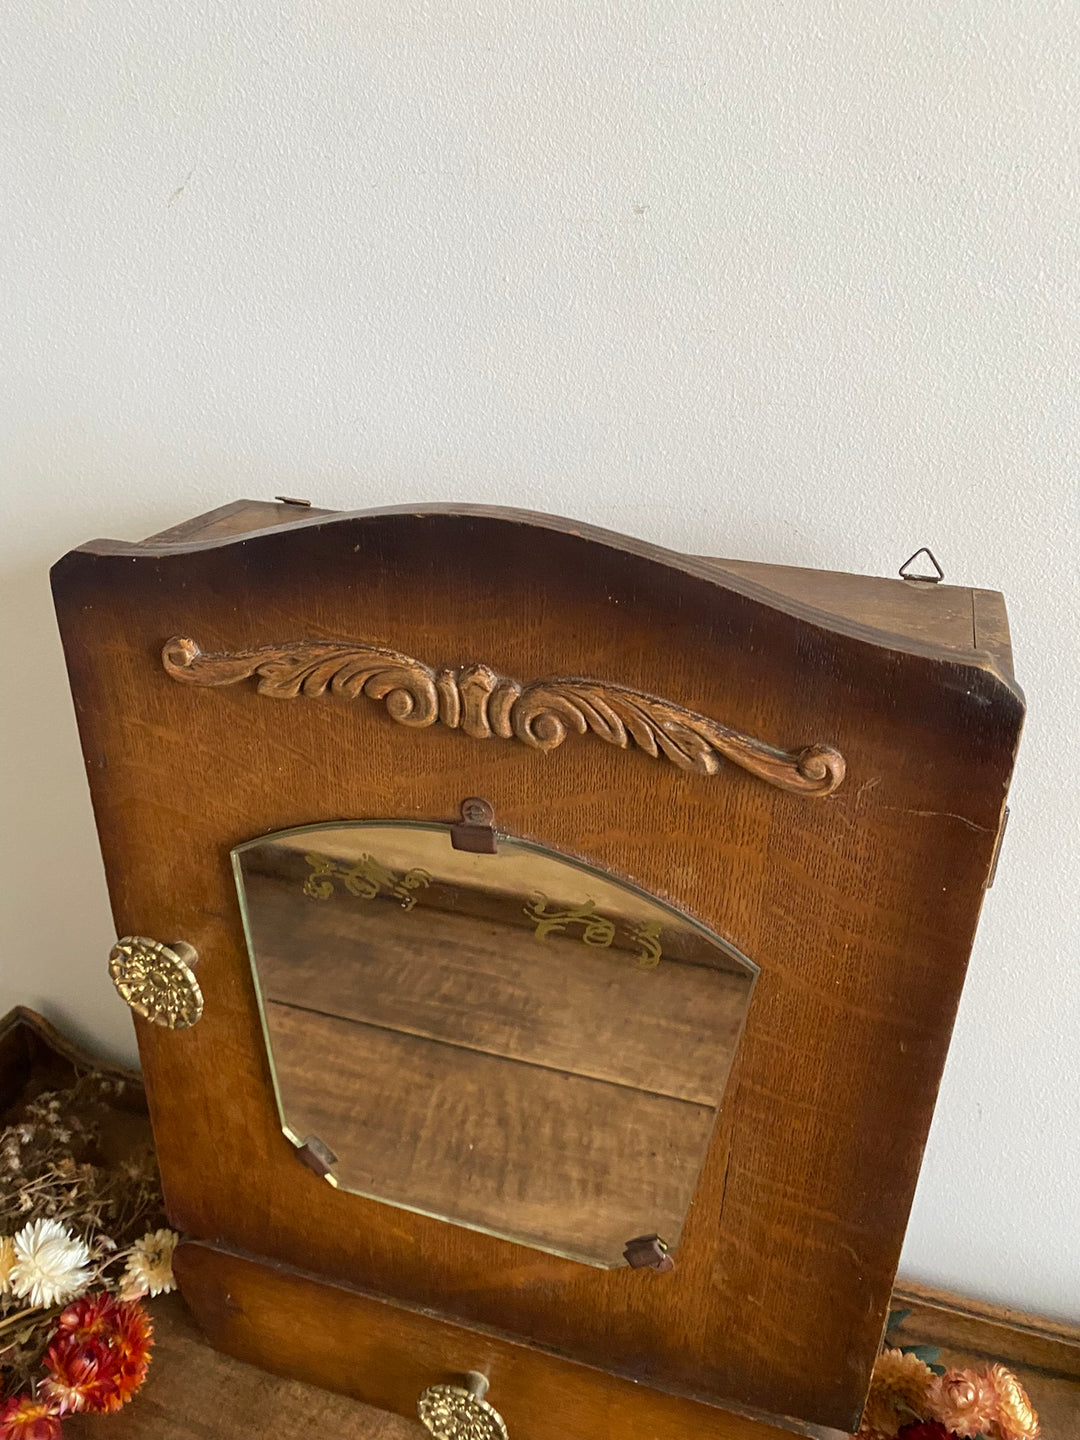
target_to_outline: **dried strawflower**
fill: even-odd
[[[128,1401],[142,1385],[148,1372],[153,1344],[153,1329],[149,1316],[143,1306],[137,1302],[122,1302],[118,1307],[118,1316],[114,1345],[120,1357],[120,1372],[117,1384],[117,1408]]]
[[[13,1238],[16,1260],[9,1279],[14,1294],[29,1301],[34,1307],[47,1307],[69,1300],[85,1289],[92,1276],[90,1251],[87,1245],[55,1220],[43,1219],[27,1223]]]
[[[146,1311],[136,1302],[119,1301],[103,1292],[73,1302],[59,1317],[56,1334],[45,1358],[51,1375],[41,1388],[69,1408],[82,1408],[100,1413],[118,1410],[141,1387],[149,1367],[153,1329]]]
[[[116,1318],[121,1302],[105,1291],[73,1301],[63,1310],[57,1321],[56,1338],[70,1340],[80,1344],[90,1340],[108,1338],[116,1328]]]
[[[45,1353],[45,1363],[50,1375],[40,1385],[41,1392],[53,1403],[60,1415],[84,1411],[99,1412],[106,1410],[115,1391],[120,1362],[108,1343],[99,1340],[77,1343],[69,1339],[55,1341]]]
[[[171,1229],[158,1229],[145,1235],[134,1244],[123,1275],[119,1293],[124,1300],[131,1300],[170,1292],[176,1288],[172,1267],[172,1258],[179,1236]]]
[[[900,1440],[952,1440],[951,1434],[941,1422],[935,1420],[919,1422],[902,1428],[899,1432]]]
[[[996,1393],[984,1375],[968,1370],[950,1369],[943,1375],[934,1377],[929,1394],[929,1410],[931,1415],[943,1424],[946,1430],[963,1440],[971,1440],[987,1429],[998,1408]]]
[[[1040,1430],[1038,1417],[1025,1390],[1016,1377],[1003,1364],[993,1364],[985,1373],[984,1379],[993,1392],[996,1402],[996,1412],[993,1416],[989,1428],[990,1433],[997,1440],[1036,1440]]]
[[[16,1260],[13,1237],[0,1235],[0,1295],[11,1293],[12,1287],[11,1276]]]
[[[0,1440],[60,1440],[62,1433],[60,1420],[56,1410],[49,1402],[24,1394],[11,1397],[0,1409]]]
[[[933,1373],[926,1364],[915,1355],[887,1347],[879,1355],[875,1364],[859,1434],[862,1440],[894,1440],[902,1427],[925,1417]]]

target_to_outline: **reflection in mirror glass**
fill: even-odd
[[[670,1248],[678,1243],[741,1031],[756,968],[717,936],[646,893],[541,847],[500,836],[496,855],[455,850],[446,825],[354,822],[284,832],[239,846],[233,857],[283,1128],[292,1141],[332,1155],[331,1180],[341,1188],[593,1264],[619,1266],[630,1238],[657,1233]]]

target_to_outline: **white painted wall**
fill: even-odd
[[[929,542],[955,582],[1005,590],[1031,710],[999,879],[987,903],[905,1251],[905,1274],[1001,1301],[1080,1318],[1080,931],[1078,920],[1078,383],[1080,379],[1080,7],[1032,0],[636,0],[446,0],[168,0],[19,0],[4,8],[0,105],[15,134],[6,149],[3,337],[6,812],[1,1008],[23,1000],[115,1053],[133,1052],[128,1014],[104,977],[111,925],[46,581],[50,561],[93,535],[135,538],[236,496],[293,493],[346,509],[425,498],[499,502],[565,513],[691,551],[884,574]]]

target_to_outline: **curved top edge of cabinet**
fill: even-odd
[[[343,511],[309,508],[305,503],[240,500],[138,542],[100,538],[82,544],[57,561],[51,572],[55,584],[75,557],[164,559],[234,546],[247,547],[295,532],[349,524],[387,522],[396,519],[439,522],[476,520],[568,536],[692,576],[785,613],[805,623],[877,647],[981,670],[1024,705],[1024,694],[1013,674],[1004,598],[996,591],[690,555],[601,527],[558,516],[518,508],[451,503],[412,504]],[[971,645],[942,642],[879,624],[807,598],[805,584],[792,583],[792,577],[816,577],[878,590],[886,587],[971,598]],[[994,610],[981,635],[976,617],[978,599]]]

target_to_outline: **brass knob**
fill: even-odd
[[[186,1029],[196,1024],[203,1014],[203,996],[193,968],[199,958],[193,946],[178,941],[168,945],[140,936],[128,936],[117,941],[109,955],[109,972],[116,989],[132,1010],[155,1024],[171,1029]]]
[[[465,1386],[439,1384],[429,1387],[422,1392],[417,1403],[417,1411],[422,1424],[434,1440],[509,1440],[507,1428],[501,1416],[484,1398],[489,1383],[486,1377],[477,1371],[467,1373]]]

